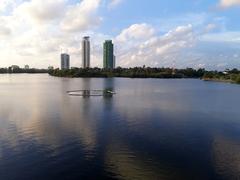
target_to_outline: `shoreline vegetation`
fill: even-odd
[[[240,84],[240,71],[236,69],[232,69],[234,70],[227,70],[223,72],[211,71],[209,71],[205,72],[204,76],[200,79],[207,81],[223,82],[227,83],[231,83]]]
[[[49,70],[47,69],[41,69],[31,68],[27,69],[21,68],[14,68],[10,67],[8,68],[0,68],[0,74],[18,74],[27,73],[31,74],[42,73],[49,73]]]
[[[118,67],[115,69],[87,68],[86,69],[80,68],[72,68],[68,70],[52,69],[37,69],[33,68],[29,69],[15,68],[16,69],[8,68],[0,68],[0,74],[16,74],[27,73],[31,74],[40,73],[47,73],[52,76],[58,77],[81,78],[79,77],[86,78],[109,78],[113,77],[132,78],[154,78],[171,79],[192,78],[196,78],[201,79],[205,81],[210,81],[230,83],[240,84],[240,70],[236,69],[231,70],[227,69],[224,71],[208,71],[204,69],[197,69],[189,68],[183,69],[161,68],[140,67],[128,68],[124,68]]]
[[[196,70],[192,69],[191,68],[174,70],[170,68],[154,68],[146,67],[148,68],[143,67],[125,68],[117,67],[119,68],[113,69],[89,68],[84,69],[82,68],[74,68],[67,70],[62,70],[58,69],[50,70],[49,73],[50,75],[60,77],[68,77],[72,78],[83,77],[98,77],[107,78],[114,77],[133,78],[164,78],[168,79],[173,78],[200,78],[204,75],[205,71],[204,69],[200,69]]]
[[[156,78],[169,79],[192,78],[197,78],[201,79],[205,81],[210,81],[223,82],[240,84],[240,71],[237,69],[227,70],[222,72],[220,71],[208,71],[204,69],[198,69],[198,70],[191,68],[182,69],[162,68],[139,67],[129,68],[124,68],[118,67],[118,68],[111,70],[112,69],[90,68],[85,69],[79,68],[74,68],[67,70],[63,70],[57,69],[49,70],[49,73],[51,76],[62,77],[76,78],[81,77],[98,77],[107,78],[112,77],[135,78]]]

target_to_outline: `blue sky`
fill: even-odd
[[[33,67],[45,67],[52,65],[59,68],[59,54],[63,51],[68,52],[71,56],[71,66],[81,66],[81,38],[85,35],[90,35],[92,47],[91,66],[102,67],[102,44],[105,39],[113,39],[115,46],[115,53],[117,57],[117,65],[125,67],[140,66],[144,65],[161,67],[164,66],[181,68],[190,67],[196,68],[217,69],[222,70],[226,68],[240,68],[240,26],[239,22],[240,10],[240,0],[173,0],[169,1],[163,0],[56,0],[49,0],[42,3],[42,0],[2,0],[0,7],[0,66],[5,67],[15,64],[22,66],[28,64]]]

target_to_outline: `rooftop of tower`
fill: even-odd
[[[112,40],[105,40],[105,43],[110,42],[112,43]]]
[[[91,38],[88,36],[84,36],[83,39],[85,40],[89,40]]]

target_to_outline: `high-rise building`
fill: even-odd
[[[70,67],[70,56],[68,54],[64,53],[65,54],[61,54],[61,69],[64,70],[71,68]]]
[[[83,68],[89,68],[90,66],[90,39],[89,41],[90,37],[86,36],[84,38],[83,36],[82,45],[82,64]]]
[[[114,50],[114,46],[112,42],[112,40],[107,40],[104,42],[103,55],[103,68],[108,69],[114,69],[115,67],[115,61]]]

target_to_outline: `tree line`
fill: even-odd
[[[90,68],[82,69],[84,68],[74,68],[66,70],[54,69],[43,69],[29,68],[31,69],[15,68],[10,67],[8,68],[0,68],[0,74],[11,73],[48,73],[53,76],[62,77],[107,77],[111,77],[146,78],[199,78],[205,80],[219,81],[223,81],[235,83],[240,83],[240,70],[236,69],[236,68],[231,70],[227,69],[224,71],[208,71],[202,68],[198,69],[189,68],[181,69],[163,68],[165,67],[159,68],[144,67],[124,68],[118,67],[114,69]]]
[[[237,69],[233,69],[231,70],[227,70],[223,72],[213,71],[209,71],[205,73],[202,79],[205,80],[222,81],[230,82],[235,83],[236,83],[240,84],[240,71]]]
[[[161,68],[141,67],[127,68],[123,68],[119,67],[115,69],[88,68],[85,69],[81,68],[74,68],[66,70],[55,69],[49,70],[49,74],[53,76],[62,77],[117,77],[140,78],[197,78],[205,80],[219,81],[223,81],[235,83],[240,83],[240,71],[237,69],[228,70],[228,69],[224,71],[208,71],[202,68],[198,69],[189,68],[183,69]]]
[[[14,68],[10,67],[8,68],[0,68],[0,74],[13,73],[47,73],[50,71],[46,69],[40,69],[32,68],[28,69],[18,68]]]
[[[199,78],[203,77],[204,73],[206,72],[205,69],[200,69],[196,70],[191,68],[182,69],[162,68],[152,68],[148,67],[146,68],[142,67],[126,68],[117,67],[119,68],[113,69],[89,68],[85,69],[81,68],[74,68],[67,70],[54,69],[49,71],[49,74],[53,76],[64,77],[119,77],[140,78]]]

